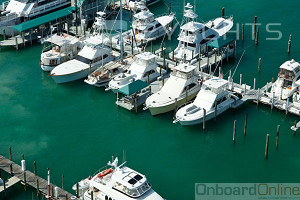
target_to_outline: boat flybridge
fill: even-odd
[[[166,70],[159,68],[157,63],[156,60],[156,55],[155,55],[150,52],[145,52],[135,56],[133,63],[131,64],[129,68],[125,73],[121,73],[116,76],[109,82],[108,87],[105,91],[111,90],[115,93],[116,93],[118,89],[123,87],[137,80],[141,80],[145,82],[151,83],[156,80],[160,76],[162,76],[166,74]]]
[[[154,18],[154,14],[145,6],[145,2],[146,1],[142,0],[138,2],[136,2],[136,4],[140,11],[134,14],[133,17],[132,27],[133,29],[135,39],[139,42],[140,41],[151,41],[163,36],[167,33],[171,32],[172,31],[172,27],[170,26],[175,17],[174,13],[167,14],[159,17],[158,18]]]
[[[298,88],[296,83],[300,78],[300,64],[293,59],[289,61],[287,61],[281,65],[279,71],[277,80],[272,84],[271,93],[272,94],[274,93],[276,98],[277,97],[282,99],[286,99],[292,96]]]
[[[211,119],[215,116],[216,111],[216,116],[219,115],[235,105],[239,98],[231,92],[228,91],[228,81],[223,79],[217,78],[213,78],[203,82],[201,89],[196,98],[193,102],[179,109],[176,113],[175,120],[172,122],[175,123],[179,122],[182,125],[193,125],[203,123],[204,109],[206,110],[205,120],[207,121]]]
[[[177,39],[179,42],[177,47],[174,51],[174,59],[179,60],[184,60],[189,61],[198,56],[200,49],[202,54],[205,50],[205,45],[211,41],[215,40],[219,38],[228,32],[233,26],[233,17],[226,18],[220,17],[210,21],[204,24],[196,21],[198,15],[194,12],[193,7],[190,3],[187,3],[184,10],[184,18],[182,24],[183,24],[180,28],[180,33]],[[172,58],[173,56],[173,52],[170,52],[169,57]]]
[[[45,40],[46,45],[44,47],[42,51],[40,64],[43,71],[51,71],[53,68],[62,63],[72,59],[76,57],[77,54],[81,47],[80,42],[77,38],[69,35],[63,34],[54,34]]]
[[[54,11],[60,9],[70,6],[71,2],[70,0],[49,0],[45,1],[45,0],[40,1],[32,0],[11,0],[2,2],[0,17],[0,32],[1,34],[5,32],[6,35],[11,36],[17,32],[11,28],[14,26],[23,23],[24,21],[28,21]]]
[[[197,67],[186,63],[182,63],[175,67],[169,78],[161,89],[157,92],[148,97],[146,101],[146,107],[143,109],[149,109],[152,115],[156,115],[168,112],[173,110],[183,104],[189,101],[195,97],[199,91],[201,87],[199,83],[199,74],[197,74]]]
[[[111,164],[110,160],[104,168],[100,169],[98,173],[92,177],[89,177],[83,180],[78,183],[79,187],[79,193],[82,193],[82,199],[91,199],[91,192],[93,191],[93,200],[134,200],[132,199],[141,200],[164,200],[161,196],[153,190],[145,175],[142,174],[126,166],[125,167],[126,162],[118,166],[118,158],[116,158]],[[72,189],[76,190],[76,185],[74,185]]]
[[[129,4],[128,2],[129,6],[130,9],[135,9],[136,7],[136,3],[142,1],[140,0],[129,0]],[[146,0],[146,5],[149,6],[150,6],[160,1],[161,0]]]

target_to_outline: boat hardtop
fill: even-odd
[[[77,38],[70,35],[60,34],[55,34],[45,40],[45,42],[53,43],[54,44],[58,46],[62,46],[66,44],[74,45],[75,44],[79,42],[79,40]]]

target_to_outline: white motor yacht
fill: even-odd
[[[80,46],[80,41],[75,37],[69,35],[63,34],[57,35],[59,34],[54,34],[45,40],[46,44],[43,49],[42,51],[40,63],[41,67],[43,71],[51,71],[53,68],[62,63],[72,59],[76,57],[81,45]]]
[[[133,62],[129,68],[126,73],[121,73],[116,76],[110,81],[107,89],[105,90],[111,90],[115,93],[116,93],[118,89],[123,87],[136,80],[142,80],[142,81],[150,83],[156,80],[160,76],[162,76],[166,74],[166,70],[162,69],[159,68],[157,63],[156,62],[156,56],[153,54],[149,52],[145,52],[140,54],[136,55]]]
[[[110,161],[105,167],[100,169],[95,175],[87,178],[79,182],[78,184],[80,199],[103,200],[164,200],[161,196],[153,190],[145,175],[142,174],[126,166],[125,167],[126,162],[118,166],[118,157],[111,163]],[[72,188],[76,190],[76,184]],[[93,191],[93,199],[91,199],[92,195]]]
[[[184,13],[184,19],[182,23],[183,24],[180,28],[180,33],[177,39],[179,42],[177,47],[174,51],[174,59],[179,60],[184,60],[189,61],[198,56],[200,50],[201,48],[201,53],[205,51],[205,45],[209,42],[215,40],[219,38],[228,32],[233,26],[233,17],[225,18],[217,18],[206,23],[202,23],[195,21],[198,16],[194,11],[193,6],[189,3],[185,6]],[[170,52],[169,57],[173,59],[173,52]]]
[[[63,63],[54,68],[50,73],[50,75],[56,83],[64,83],[73,81],[81,79],[86,77],[95,70],[99,67],[115,59],[111,52],[111,49],[99,42],[98,38],[98,34],[97,36],[93,36],[85,41],[85,45],[81,51],[78,54],[77,58]]]
[[[149,109],[152,115],[156,115],[168,112],[173,110],[186,102],[190,101],[192,99],[196,96],[200,89],[199,79],[199,75],[197,73],[196,66],[191,65],[184,63],[182,63],[175,67],[174,67],[173,71],[170,76],[170,77],[166,82],[159,92],[155,93],[148,97],[146,101],[146,105],[145,109]]]
[[[227,110],[233,106],[239,99],[237,96],[227,90],[228,88],[228,81],[218,78],[213,78],[204,82],[199,93],[196,98],[193,102],[179,109],[176,114],[175,118],[174,123],[178,122],[182,125],[193,125],[203,123],[204,109],[206,110],[205,120],[207,121],[214,118],[215,114],[219,115]]]
[[[0,34],[6,33],[4,35],[11,36],[18,33],[11,27],[33,19],[42,16],[59,9],[65,8],[71,5],[71,0],[51,0],[43,1],[45,0],[40,1],[32,0],[10,0],[8,1],[3,1],[0,7],[1,12],[0,15]]]
[[[163,15],[157,18],[154,18],[154,14],[145,6],[141,5],[139,5],[140,11],[134,14],[133,17],[132,27],[134,32],[134,36],[137,41],[142,41],[140,40],[147,41],[155,40],[158,38],[163,36],[167,33],[169,33],[172,29],[170,26],[175,17],[173,13],[165,15]],[[141,1],[136,4],[144,4],[144,1]]]
[[[294,94],[298,87],[298,85],[294,83],[296,83],[299,79],[300,81],[300,64],[294,60],[293,59],[289,61],[287,61],[281,65],[279,71],[277,80],[272,84],[271,92],[271,96],[274,92],[276,98],[286,99],[290,97]]]

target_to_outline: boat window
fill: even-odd
[[[143,177],[138,174],[133,178],[136,179],[138,181],[142,179]]]
[[[284,79],[283,86],[283,88],[285,88],[289,86],[292,86],[292,81],[290,80]]]
[[[196,44],[194,43],[188,43],[188,46],[191,47],[195,48],[196,46]]]
[[[81,56],[79,55],[78,54],[77,60],[86,64],[89,64],[93,61],[89,59]]]
[[[212,35],[209,36],[204,39],[199,43],[202,44],[203,44],[209,41],[217,35],[212,34]]]
[[[158,22],[155,26],[155,28],[157,28],[161,26],[160,22],[159,24]]]
[[[149,28],[148,27],[148,31],[152,31],[153,30],[153,26]]]
[[[224,97],[222,98],[217,101],[217,105],[221,104],[222,102],[226,101],[226,97]]]
[[[204,32],[209,29],[209,28],[205,26],[206,27],[204,27],[198,31],[201,33]]]
[[[282,67],[279,71],[278,77],[279,76],[281,78],[283,78],[289,80],[293,80],[294,78],[294,73],[293,72],[286,69],[282,69]]]
[[[109,56],[106,54],[105,54],[101,56],[94,59],[93,59],[92,63],[94,63],[98,62],[102,60],[102,56],[104,60],[106,58]]]
[[[294,73],[298,73],[300,70],[300,66],[296,67],[294,71],[296,72]]]

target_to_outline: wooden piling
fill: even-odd
[[[40,180],[36,179],[36,186],[37,198],[39,198],[39,181]]]
[[[206,116],[206,109],[203,108],[203,130],[205,130],[206,126],[205,128]]]
[[[4,199],[6,199],[6,181],[7,180],[3,179],[3,184],[4,188],[3,193],[4,191]]]
[[[172,61],[174,61],[174,54],[175,54],[173,49],[172,54]]]
[[[238,121],[234,120],[233,134],[233,144],[235,144],[236,128],[236,122]]]
[[[23,161],[24,159],[25,161],[24,155],[23,153],[21,156]]]
[[[254,16],[254,22],[253,33],[253,37],[255,37],[256,33],[256,26],[257,20],[257,16]]]
[[[295,128],[294,133],[294,137],[296,134],[297,120],[296,122],[296,119],[294,125]]]
[[[32,45],[33,44],[32,41],[32,28],[29,33],[30,39],[30,44]]]
[[[24,184],[24,189],[26,192],[27,187],[26,176],[26,172],[24,170],[23,174]]]
[[[9,156],[11,162],[12,160],[12,154],[11,147],[9,147]]]
[[[15,45],[17,51],[18,49],[18,44],[17,37],[15,37]]]
[[[225,9],[226,8],[222,7],[222,15],[223,19],[225,15]]]
[[[259,58],[258,67],[258,72],[262,71],[261,70],[261,58]]]
[[[131,40],[131,52],[133,56],[134,53],[134,40],[132,35]],[[152,41],[151,43],[151,48],[152,50]],[[151,52],[152,52],[153,51],[151,51]]]
[[[268,157],[269,141],[269,134],[267,134],[266,137],[266,141],[265,154],[265,159],[269,158]]]
[[[247,124],[247,118],[248,114],[245,114],[245,118],[244,127],[244,136],[246,136]]]
[[[64,191],[64,175],[62,175],[62,188]]]
[[[257,31],[255,40],[255,44],[258,45],[259,33],[259,27],[257,27]]]
[[[24,48],[26,46],[25,41],[25,39],[24,32],[21,33],[23,45]]]
[[[217,113],[217,105],[215,101],[214,110],[214,121],[216,121]]]
[[[76,183],[76,197],[79,198],[79,185],[80,184]]]
[[[244,40],[244,24],[242,24],[242,43]]]
[[[236,56],[236,48],[237,44],[235,39],[234,44],[234,50],[233,57],[235,60]],[[221,55],[223,54],[222,52]],[[220,63],[222,64],[222,62]],[[222,59],[221,58],[221,60],[222,60]],[[221,66],[222,66],[223,65],[221,65]]]
[[[174,103],[175,107],[174,112],[175,114],[173,115],[176,115],[177,107],[177,98],[175,98],[175,105]]]
[[[12,164],[10,164],[10,175],[13,176],[13,171]]]
[[[36,161],[35,162],[34,160],[34,173],[36,177],[37,174]]]
[[[291,46],[292,34],[290,34],[288,44],[288,54],[290,54]]]
[[[3,40],[6,40],[6,34],[4,29],[3,32]]]
[[[278,149],[278,143],[279,137],[280,125],[278,125],[277,128],[276,141],[276,149]]]

